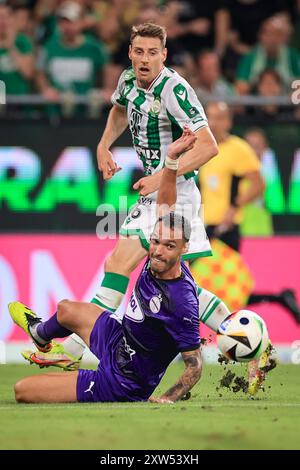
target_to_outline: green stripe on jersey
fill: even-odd
[[[160,147],[159,117],[158,119],[158,115],[160,110],[160,104],[161,100],[160,97],[163,89],[166,83],[170,77],[164,77],[160,83],[154,88],[153,92],[154,98],[153,103],[157,101],[158,105],[157,114],[150,109],[148,114],[147,133],[148,145],[150,148],[159,149]]]
[[[200,115],[199,111],[196,107],[191,104],[188,98],[188,92],[186,88],[185,88],[183,84],[179,83],[173,89],[175,96],[180,107],[189,118],[192,119],[199,115],[198,121],[204,120]]]
[[[146,101],[145,91],[140,89],[137,89],[138,96],[133,100],[133,104],[134,104],[137,110],[140,110],[141,105]]]
[[[167,110],[167,115],[171,123],[172,138],[173,142],[179,138],[180,137],[181,137],[183,131],[179,124],[173,115]]]
[[[160,83],[154,88],[153,93],[155,98],[160,98],[160,96],[164,87],[166,83],[169,79],[171,77],[164,77]]]

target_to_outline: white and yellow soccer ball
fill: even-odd
[[[239,362],[247,362],[253,359],[258,359],[262,353],[266,350],[269,342],[269,337],[266,325],[262,318],[254,312],[249,310],[240,310],[234,313],[233,313],[222,322],[217,333],[217,344],[220,350],[225,357],[231,360]]]

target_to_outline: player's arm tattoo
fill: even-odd
[[[164,393],[161,399],[167,399],[175,402],[185,396],[190,389],[198,382],[201,376],[202,368],[202,361],[200,348],[193,351],[183,352],[182,355],[185,365],[185,371],[179,379],[168,391]]]

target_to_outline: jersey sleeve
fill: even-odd
[[[238,142],[239,148],[238,152],[239,158],[235,159],[234,166],[234,174],[237,176],[242,177],[247,174],[256,171],[260,171],[260,162],[257,156],[254,151],[247,142],[241,140]]]
[[[121,75],[118,81],[117,87],[116,88],[112,96],[111,97],[111,101],[113,105],[124,107],[126,106],[126,100],[122,93],[126,84],[125,79],[128,72],[126,69]]]
[[[165,99],[167,114],[171,122],[181,128],[185,125],[188,125],[191,130],[195,132],[200,129],[208,126],[207,119],[204,110],[197,97],[195,92],[187,82],[182,83],[182,82],[177,83],[173,80],[171,86],[166,94]]]

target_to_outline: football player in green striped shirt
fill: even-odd
[[[112,254],[107,258],[105,266],[105,276],[99,291],[93,301],[113,311],[119,306],[126,290],[130,274],[146,255],[149,245],[149,240],[156,218],[155,202],[166,157],[168,146],[181,135],[183,126],[187,125],[197,136],[196,146],[181,158],[177,181],[177,199],[176,210],[188,211],[192,226],[192,235],[188,252],[184,259],[189,259],[211,255],[211,250],[200,215],[200,195],[193,178],[196,170],[218,153],[217,145],[208,125],[203,109],[190,85],[177,73],[164,65],[167,55],[165,30],[160,26],[148,23],[133,28],[128,52],[133,66],[122,73],[112,99],[113,106],[110,112],[105,130],[98,146],[98,164],[105,180],[110,180],[119,169],[110,152],[110,147],[129,125],[134,148],[144,167],[145,176],[135,183],[134,187],[141,197],[122,225],[120,232],[123,236],[118,241]]]

